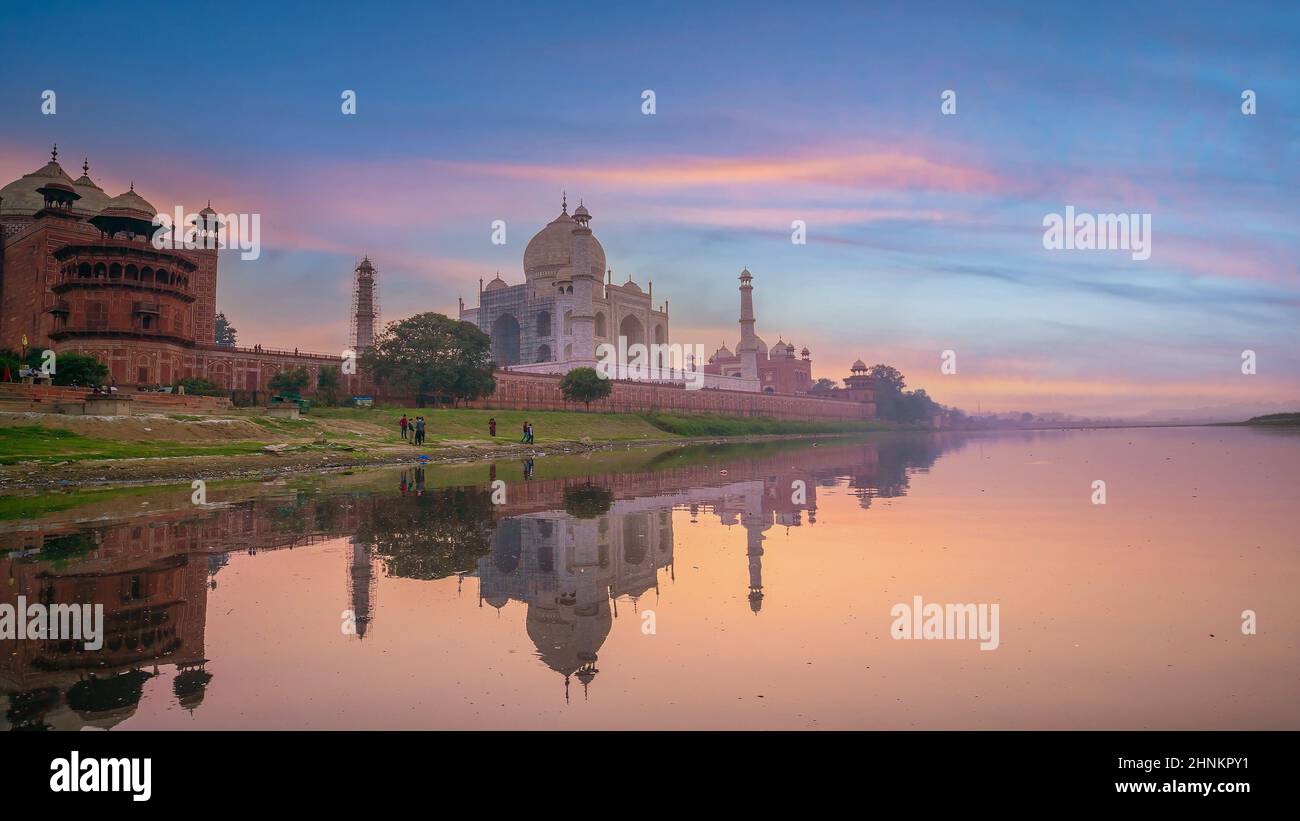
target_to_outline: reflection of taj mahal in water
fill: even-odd
[[[596,675],[598,652],[619,613],[619,598],[629,598],[635,611],[642,596],[652,590],[658,592],[660,570],[673,577],[673,510],[688,509],[693,523],[703,514],[714,514],[726,527],[739,524],[744,528],[748,607],[757,615],[763,603],[762,557],[765,534],[773,525],[800,526],[806,511],[809,525],[816,522],[816,484],[811,474],[794,472],[711,487],[689,488],[666,494],[614,501],[608,513],[586,519],[557,511],[533,513],[500,521],[494,533],[491,553],[479,560],[475,574],[480,580],[480,602],[501,610],[511,599],[527,606],[526,628],[542,662],[565,677],[566,694],[572,676],[586,687]],[[804,482],[797,504],[792,489],[796,481]]]

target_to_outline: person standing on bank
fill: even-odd
[[[404,441],[407,440],[407,431],[409,423],[404,412],[399,422],[401,437]]]
[[[489,433],[491,437],[496,437],[496,421],[494,417],[488,420]]]
[[[426,429],[426,423],[424,417],[421,416],[417,418],[416,425],[416,432],[418,440],[418,444],[422,445],[425,443]]]

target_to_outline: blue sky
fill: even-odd
[[[55,141],[70,172],[89,155],[93,176],[112,194],[132,183],[160,210],[202,207],[262,214],[263,256],[252,263],[224,256],[218,300],[245,342],[333,351],[346,341],[349,271],[364,252],[378,263],[385,320],[424,310],[454,311],[457,295],[472,299],[480,276],[519,281],[526,239],[558,212],[560,191],[585,200],[617,280],[654,281],[656,300],[670,299],[674,341],[735,345],[738,271],[754,272],[760,335],[812,348],[815,375],[840,378],[854,358],[895,364],[940,401],[961,406],[1121,415],[1157,409],[1229,405],[1293,408],[1300,395],[1299,213],[1300,16],[1294,4],[1035,4],[1027,11],[999,4],[516,4],[469,5],[223,4],[202,15],[160,9],[151,17],[68,3],[11,8],[0,34],[0,175],[7,181],[40,166]],[[1047,251],[1041,221],[1068,205],[1089,213],[1150,213],[1153,255],[1143,262],[1121,251]],[[43,89],[58,92],[58,114],[40,114]],[[1257,351],[1259,373],[1240,374],[1243,349]],[[344,88],[358,92],[357,115],[339,112]],[[506,220],[507,245],[491,245],[490,224]],[[807,222],[807,245],[790,243],[792,220]],[[958,373],[941,375],[940,354],[957,351]],[[1241,114],[1242,90],[1257,93],[1257,115]],[[957,92],[957,114],[939,112],[944,89]],[[644,89],[655,90],[656,114],[640,113]]]

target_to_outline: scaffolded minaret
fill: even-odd
[[[377,270],[366,256],[355,270],[351,318],[351,326],[349,343],[352,349],[359,354],[373,347],[376,329],[379,322],[379,303],[376,282]]]

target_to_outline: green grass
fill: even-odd
[[[111,440],[88,437],[70,431],[32,426],[0,428],[0,464],[14,464],[27,461],[50,462],[103,459],[171,457],[222,455],[239,455],[259,452],[261,444],[252,442],[225,442],[213,444],[200,444],[160,441],[140,442]]]
[[[498,442],[518,442],[521,437],[521,426],[525,420],[533,422],[536,442],[590,438],[594,441],[621,441],[686,437],[845,433],[897,430],[898,426],[870,421],[813,421],[646,412],[633,414],[588,413],[580,411],[529,411],[382,407],[378,408],[319,408],[312,411],[313,416],[328,419],[365,421],[388,426],[397,440],[397,420],[405,413],[410,417],[423,415],[428,423],[427,437],[430,444],[448,440],[470,440],[493,441],[488,435],[487,420],[493,417],[497,420]]]
[[[49,491],[11,495],[0,495],[0,521],[39,518],[63,511],[70,510],[109,501],[118,509],[126,502],[136,498],[154,498],[168,493],[175,494],[180,491],[187,500],[191,491],[189,484],[168,486],[156,485],[113,488],[77,488],[66,491]]]
[[[864,421],[781,420],[759,417],[730,417],[710,415],[679,415],[656,412],[645,412],[640,415],[647,423],[664,432],[686,437],[840,433],[848,433],[895,430],[896,426],[876,422]]]
[[[427,438],[430,444],[448,440],[476,440],[505,443],[518,442],[522,437],[522,425],[525,420],[533,423],[536,443],[579,440],[588,436],[594,441],[619,441],[673,438],[635,414],[618,414],[553,411],[527,411],[430,408],[314,408],[311,416],[327,419],[363,421],[383,425],[391,431],[393,439],[400,443],[397,423],[404,411],[409,418],[423,414],[427,423]],[[497,436],[495,440],[487,434],[489,417],[497,420]]]
[[[246,416],[247,420],[271,431],[282,433],[290,433],[307,434],[319,427],[309,420],[301,419],[293,419],[264,416]]]

